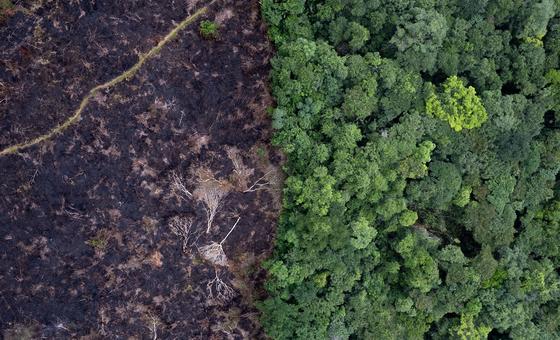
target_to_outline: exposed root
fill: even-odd
[[[215,0],[204,7],[200,9],[182,21],[174,28],[154,47],[145,54],[140,56],[138,62],[120,75],[105,83],[97,86],[90,90],[86,96],[82,100],[73,115],[57,126],[44,134],[25,142],[10,146],[0,150],[0,156],[16,153],[21,150],[32,146],[52,138],[57,134],[61,133],[74,124],[80,119],[83,111],[93,96],[99,91],[112,87],[125,80],[131,79],[139,70],[143,66],[145,62],[152,58],[161,51],[162,48],[177,36],[177,34],[202,15],[207,12],[208,8]]]

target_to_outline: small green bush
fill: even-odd
[[[200,24],[199,31],[202,37],[206,39],[215,39],[218,37],[219,25],[215,22],[214,22],[207,20],[203,20]]]

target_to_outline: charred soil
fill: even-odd
[[[271,50],[259,13],[258,1],[217,1],[210,5],[207,12],[143,65],[133,78],[96,93],[77,122],[53,138],[0,159],[0,332],[5,339],[40,338],[138,338],[184,339],[263,338],[252,302],[262,295],[260,262],[270,253],[280,202],[282,156],[268,145],[271,130],[265,109],[273,103],[266,86]],[[200,1],[23,1],[3,11],[0,31],[0,149],[43,135],[69,117],[92,88],[116,77],[138,61],[139,56],[157,44],[179,22],[209,3]],[[222,241],[238,218],[239,223],[222,245],[228,263],[215,264],[200,250],[211,243]],[[214,39],[203,39],[198,32],[199,21],[205,19],[219,23],[219,35]],[[220,191],[215,216],[207,234],[209,207],[215,190]]]

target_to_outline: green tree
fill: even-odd
[[[437,58],[437,53],[442,45],[448,30],[448,26],[445,17],[435,10],[426,10],[422,8],[413,8],[410,14],[403,15],[401,20],[402,24],[398,25],[395,35],[391,38],[390,42],[396,47],[400,54],[399,55],[408,66],[421,71],[432,70],[435,65]]]
[[[432,93],[428,98],[426,104],[426,109],[427,113],[447,122],[454,130],[460,132],[463,128],[470,129],[479,127],[487,120],[488,115],[481,101],[473,87],[465,87],[463,82],[456,76],[451,76],[443,83],[443,92],[438,94]]]
[[[554,0],[543,0],[541,1],[532,3],[528,11],[528,16],[525,18],[522,30],[519,34],[519,37],[529,42],[542,46],[542,39],[545,35],[547,31],[547,26],[550,19],[554,16],[555,10],[555,5]]]
[[[275,253],[265,264],[269,297],[259,304],[266,334],[277,339],[486,339],[491,329],[513,339],[557,339],[560,333],[560,277],[560,220],[559,209],[560,133],[554,123],[559,111],[560,27],[559,0],[513,1],[315,0],[263,0],[262,11],[278,53],[272,60],[271,85],[277,107],[271,110],[274,133],[273,141],[286,153],[283,207],[276,235]]]

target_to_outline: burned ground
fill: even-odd
[[[221,23],[219,39],[203,40],[197,32],[198,21],[184,30],[153,59],[147,62],[133,79],[98,93],[84,110],[80,121],[52,139],[0,159],[0,328],[5,338],[22,338],[26,332],[34,337],[59,338],[158,338],[263,338],[252,301],[260,293],[258,264],[270,251],[278,212],[281,156],[267,145],[271,133],[265,109],[272,104],[266,85],[271,50],[259,17],[258,1],[216,1],[204,17]],[[139,54],[151,49],[175,24],[206,4],[200,1],[26,1],[4,13],[0,34],[0,149],[42,135],[68,117],[91,88],[118,75],[136,62]],[[206,210],[199,193],[207,182],[218,184],[226,193],[210,232],[206,233]],[[238,217],[241,221],[223,245],[228,260],[228,267],[214,266],[199,255],[198,248],[222,240]],[[236,292],[230,299],[211,298],[207,285],[216,275]],[[188,247],[170,226],[177,219],[193,221]],[[193,196],[183,195],[174,183],[178,177]],[[263,190],[246,190],[262,176]]]

